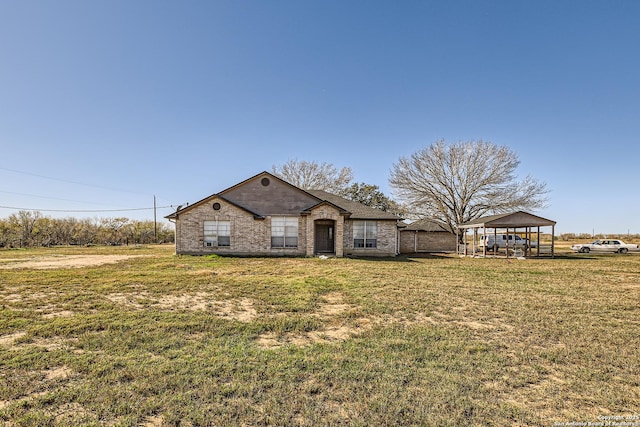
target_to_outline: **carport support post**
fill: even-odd
[[[478,233],[477,232],[477,228],[474,227],[473,229],[473,233],[472,250],[472,256],[475,257],[476,255],[476,245]]]
[[[509,256],[509,227],[507,227],[506,230],[506,257],[508,260]]]
[[[483,225],[483,236],[484,240],[483,251],[483,257],[485,257],[486,259],[487,253],[487,239],[486,230],[486,226]]]
[[[552,258],[554,258],[554,254],[555,238],[555,225],[552,225],[552,239],[551,250],[551,254]]]
[[[540,244],[541,246],[540,237],[540,226],[538,226],[537,229],[537,256],[540,257]]]
[[[467,231],[465,228],[465,232],[463,236],[463,252],[464,256],[467,256]]]

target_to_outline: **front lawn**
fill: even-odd
[[[459,258],[455,256],[400,257],[393,260],[290,258],[275,259],[174,256],[171,246],[0,250],[0,424],[15,425],[337,425],[549,425],[574,422],[599,422],[601,417],[640,415],[640,256],[560,254],[557,259],[521,260]]]

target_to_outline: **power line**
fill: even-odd
[[[127,190],[117,189],[104,186],[83,183],[81,182],[56,178],[38,174],[1,167],[0,166],[0,170],[8,171],[9,172],[27,175],[50,180],[62,182],[94,188],[98,188],[106,190],[126,193],[142,195],[148,195],[148,193],[135,192]]]
[[[0,190],[0,193],[16,195],[46,199],[55,200],[71,202],[87,204],[102,205],[107,205],[103,203],[89,202],[76,200],[60,198],[47,196],[43,196],[32,194],[23,193]]]
[[[52,212],[75,213],[90,213],[113,212],[138,211],[149,210],[154,210],[154,207],[144,208],[137,208],[115,209],[91,210],[77,210],[55,209],[38,209],[19,207],[4,206],[0,206],[0,208],[6,209],[31,211]],[[167,206],[162,206],[156,207],[156,209],[171,208],[175,207],[172,204]]]

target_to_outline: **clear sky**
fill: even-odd
[[[49,216],[153,218],[153,210],[93,213],[48,210],[100,210],[151,207],[156,194],[159,206],[192,203],[292,158],[352,167],[356,181],[375,184],[391,196],[388,180],[393,163],[442,138],[451,142],[479,139],[510,147],[522,160],[518,172],[548,183],[549,207],[535,213],[558,222],[556,232],[640,233],[640,1],[539,0],[397,1],[350,0],[268,1],[58,0],[0,0],[0,206],[34,208]],[[17,211],[0,207],[0,217],[4,218]],[[160,208],[159,217],[173,212],[171,208]]]

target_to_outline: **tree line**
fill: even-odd
[[[79,219],[74,217],[60,218],[51,218],[43,215],[38,211],[20,211],[4,219],[0,219],[0,247],[10,248],[31,247],[45,247],[61,245],[114,245],[135,244],[170,243],[174,242],[174,232],[172,227],[165,223],[155,223],[149,220],[142,221],[129,219],[124,217],[108,218]]]
[[[607,239],[616,239],[626,241],[626,243],[636,242],[636,241],[640,240],[640,234],[623,233],[613,234],[597,233],[599,234],[585,233],[563,233],[558,236],[556,236],[556,240],[567,242],[572,242],[578,240],[584,240]]]

